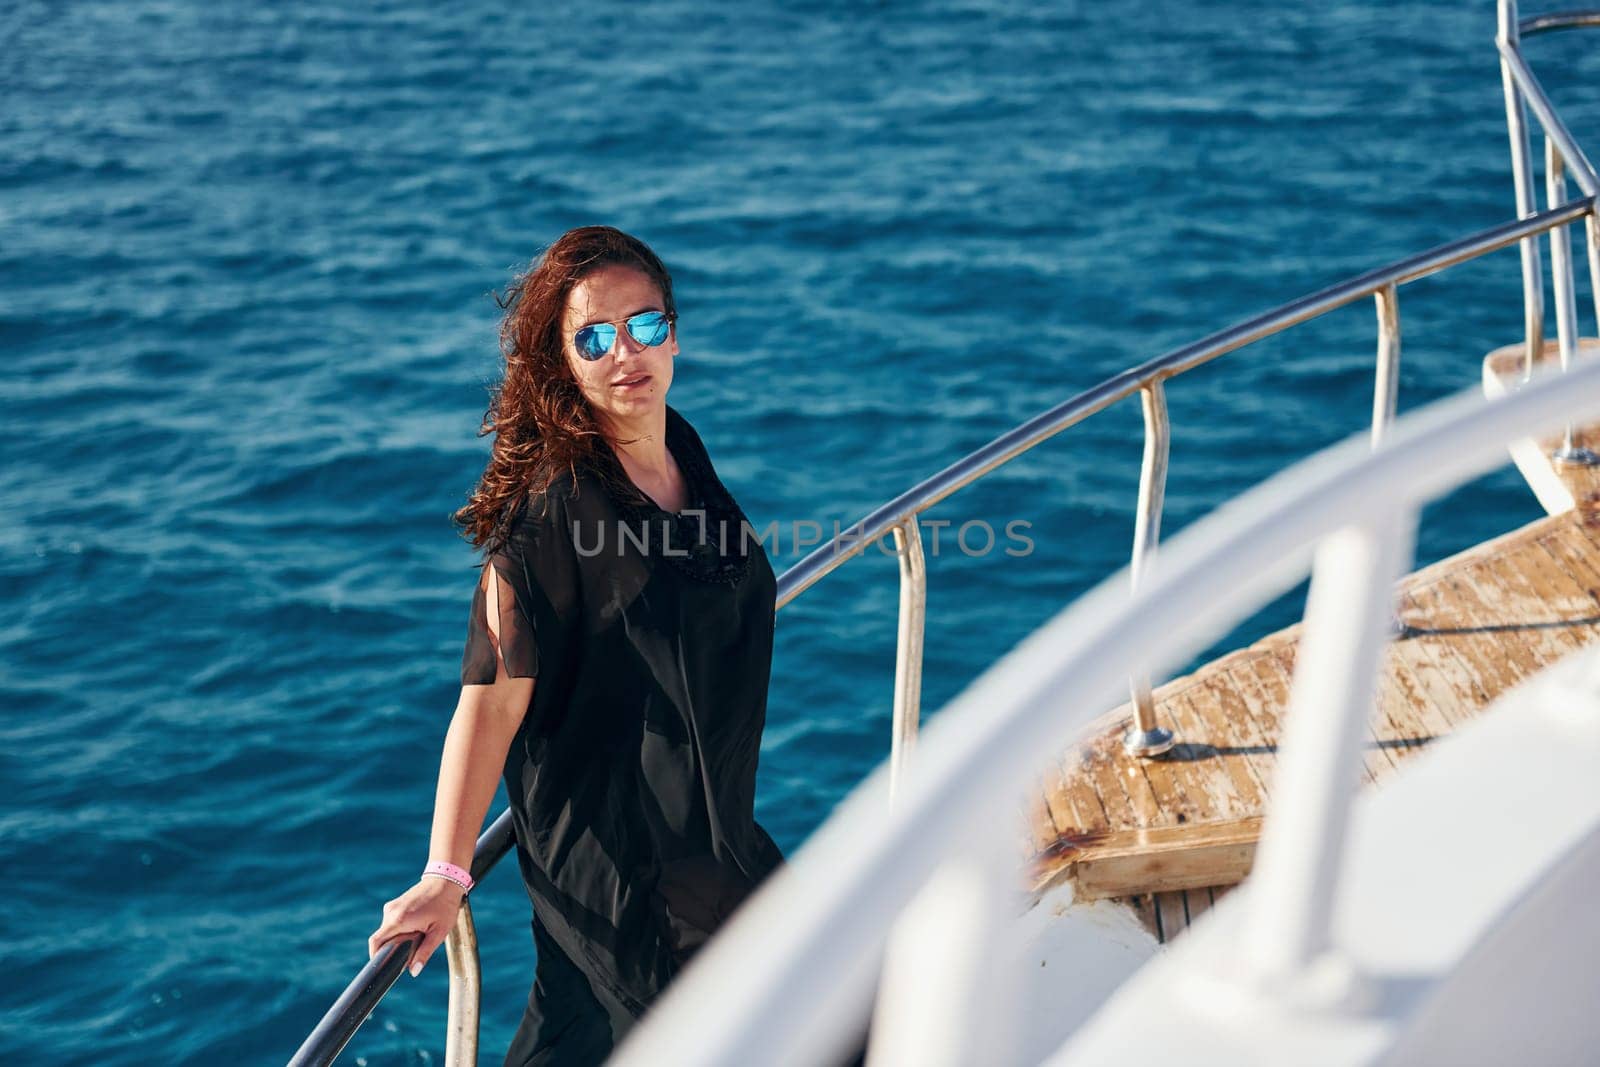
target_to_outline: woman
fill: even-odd
[[[414,976],[446,936],[467,890],[474,843],[501,775],[513,813],[520,869],[532,903],[537,969],[526,1012],[504,1061],[508,1064],[587,1064],[600,1062],[696,950],[783,858],[753,815],[754,781],[765,711],[774,626],[775,580],[768,559],[735,500],[719,480],[697,433],[666,401],[678,348],[671,280],[663,264],[643,242],[610,227],[584,227],[564,234],[517,284],[501,330],[506,367],[480,432],[496,434],[490,462],[468,503],[454,518],[487,556],[474,597],[462,665],[460,700],[444,741],[427,870],[415,886],[386,905],[368,955],[396,936],[422,934],[410,967]]]

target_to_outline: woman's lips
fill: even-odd
[[[651,375],[643,374],[620,380],[615,383],[616,387],[622,389],[630,389],[637,388],[648,383],[651,379]]]

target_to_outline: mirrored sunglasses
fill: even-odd
[[[615,323],[595,323],[582,327],[574,336],[574,345],[580,357],[587,361],[597,361],[610,352],[619,334]],[[669,334],[672,317],[661,311],[647,311],[632,316],[622,323],[634,340],[643,345],[653,347],[665,342]]]

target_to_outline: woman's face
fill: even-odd
[[[647,275],[635,268],[609,264],[584,277],[570,291],[563,319],[563,351],[581,390],[602,423],[630,423],[664,409],[666,395],[672,381],[674,357],[678,354],[675,325],[670,328],[666,342],[649,347],[632,338],[622,321],[643,311],[665,311],[661,291]],[[586,360],[578,355],[573,338],[586,324],[609,323],[616,327],[616,339],[609,351],[597,360]]]

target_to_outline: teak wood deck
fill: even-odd
[[[1301,628],[1298,623],[1162,686],[1154,693],[1159,721],[1175,729],[1179,743],[1167,757],[1145,761],[1126,755],[1120,742],[1130,714],[1127,705],[1099,719],[1028,798],[1034,893],[1071,881],[1076,899],[1123,898],[1161,941],[1172,936],[1248,873],[1271,790],[1278,740]],[[1508,688],[1575,649],[1600,639],[1600,512],[1580,489],[1578,508],[1537,521],[1416,572],[1400,582],[1396,611],[1403,628],[1386,649],[1365,755],[1365,781],[1376,783],[1435,739],[1472,717]]]

